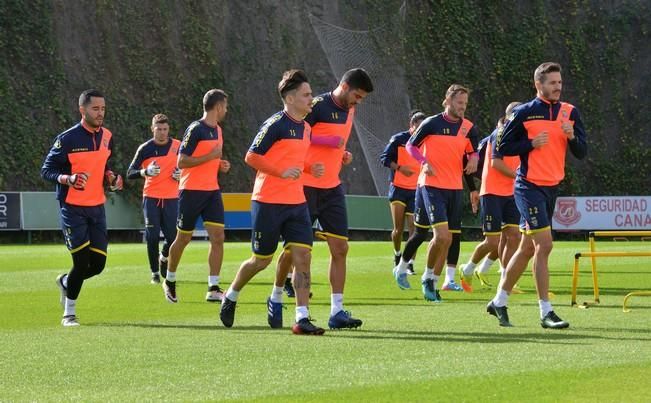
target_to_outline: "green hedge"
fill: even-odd
[[[149,120],[154,113],[164,112],[172,118],[172,131],[178,138],[188,123],[201,116],[201,97],[208,88],[222,87],[235,94],[225,127],[225,152],[233,164],[233,173],[221,179],[229,191],[250,191],[252,175],[241,159],[263,116],[250,116],[251,105],[259,104],[258,87],[266,94],[272,91],[282,68],[307,66],[321,90],[329,81],[327,62],[315,67],[315,60],[324,60],[305,14],[316,9],[323,15],[326,7],[295,2],[294,7],[261,3],[259,9],[242,8],[236,3],[100,0],[82,5],[70,2],[4,0],[0,4],[0,190],[52,190],[38,175],[39,168],[54,136],[79,120],[75,99],[82,90],[95,86],[107,96],[107,125],[117,136],[114,166],[125,171],[137,146],[149,137]],[[412,104],[432,113],[438,112],[444,91],[451,82],[463,83],[473,90],[468,114],[484,133],[489,133],[508,101],[533,98],[532,71],[542,60],[557,60],[564,66],[564,98],[579,107],[589,134],[589,156],[585,162],[571,161],[563,188],[564,194],[647,194],[650,188],[649,143],[651,82],[648,78],[651,35],[650,2],[642,1],[601,2],[593,1],[549,2],[538,0],[522,1],[469,1],[408,1],[404,29],[398,33],[403,46],[398,54],[407,73]],[[341,19],[358,27],[364,22],[373,27],[391,20],[402,1],[366,2],[341,2],[338,13],[347,14]],[[242,71],[241,77],[263,70],[266,82],[225,80],[224,71]],[[75,21],[68,15],[82,9],[77,18],[95,17],[68,27],[61,21]],[[139,197],[140,186],[130,186],[126,194],[134,200]],[[270,53],[278,56],[271,60],[255,58]],[[216,14],[224,26],[215,26]],[[66,35],[79,37],[73,42]]]
[[[651,66],[649,55],[651,51],[651,3],[640,1],[605,2],[585,1],[549,2],[541,0],[518,1],[408,1],[403,41],[405,52],[404,58],[413,104],[431,112],[438,112],[446,89],[453,82],[462,83],[473,89],[468,114],[485,134],[490,132],[507,104],[515,100],[524,101],[535,97],[532,81],[533,69],[543,61],[559,61],[564,69],[564,99],[578,106],[588,133],[589,155],[583,163],[571,159],[566,179],[561,186],[563,194],[598,194],[602,195],[647,194],[651,188],[650,143],[648,133],[651,128],[648,70]]]
[[[206,23],[205,10],[192,3],[183,6],[180,15],[173,4],[164,2],[153,8],[151,2],[97,1],[94,10],[96,20],[86,26],[86,32],[73,32],[69,34],[86,36],[80,43],[88,47],[76,52],[85,56],[83,60],[67,58],[66,47],[70,44],[54,42],[61,34],[57,30],[58,7],[81,7],[69,2],[32,1],[28,2],[9,0],[0,3],[0,52],[3,56],[0,63],[0,153],[0,190],[51,190],[52,186],[42,181],[38,173],[45,155],[56,135],[79,120],[77,97],[86,88],[99,88],[107,98],[107,126],[116,134],[115,149],[112,165],[121,172],[125,172],[138,145],[150,137],[150,118],[156,113],[165,112],[172,120],[172,135],[180,139],[187,124],[202,116],[201,98],[208,88],[224,88],[225,81],[221,74],[219,65],[228,61],[217,59],[211,49],[213,37]],[[240,172],[243,176],[229,175],[221,181],[231,188],[249,189],[250,180],[241,160],[242,147],[235,144],[232,137],[225,136],[225,154],[230,153],[235,172]],[[129,186],[125,192],[133,200],[140,197],[141,186]],[[236,120],[224,125],[234,131],[241,123]],[[169,30],[169,26],[177,26],[179,31]],[[237,110],[231,109],[231,114],[237,115]]]

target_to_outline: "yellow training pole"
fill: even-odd
[[[589,257],[593,256],[598,257],[647,257],[651,256],[651,251],[605,251],[601,252],[597,251],[598,252],[583,252],[577,253],[582,257]]]
[[[575,264],[573,272],[572,306],[576,304],[576,291],[578,280],[578,272],[579,258],[584,257],[651,257],[651,251],[647,252],[639,251],[632,251],[628,252],[622,251],[605,251],[603,252],[580,252],[575,254]],[[598,283],[596,269],[593,273],[593,291],[595,303],[600,303]]]
[[[623,312],[630,312],[630,309],[627,308],[627,302],[630,297],[635,296],[651,296],[651,291],[637,291],[629,293],[625,297],[623,303]]]
[[[595,231],[590,233],[590,237],[600,237],[621,236],[629,236],[634,237],[647,236],[651,236],[651,231]]]
[[[594,298],[595,302],[599,302],[599,293],[597,273],[596,258],[595,256],[591,256],[591,264],[593,283],[593,290]],[[593,254],[595,251],[595,236],[594,232],[591,232],[589,238],[590,250]]]
[[[580,252],[575,254],[575,264],[573,272],[572,301],[572,306],[576,305],[576,298],[579,270],[578,272],[579,261],[580,257],[591,257],[591,265],[593,281],[593,291],[595,303],[599,303],[599,290],[597,270],[596,257],[647,257],[651,256],[651,252],[634,251],[626,252],[596,252],[595,237],[613,237],[618,236],[641,237],[651,237],[651,231],[591,231],[589,234],[589,240],[590,252]],[[640,291],[631,293],[625,297],[623,310],[626,312],[626,302],[629,297],[635,295],[649,295],[644,291]]]
[[[575,256],[573,272],[572,281],[572,285],[571,306],[576,306],[577,289],[578,285],[579,267],[579,261],[580,255],[578,252]]]

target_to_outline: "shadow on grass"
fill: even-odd
[[[610,287],[606,288],[599,287],[599,294],[603,296],[604,295],[624,296],[630,292],[639,291],[645,291],[650,290],[647,288],[642,288],[638,287],[626,288],[621,287],[617,288]],[[569,297],[571,293],[571,287],[559,287],[555,286],[550,291],[558,297],[561,296],[565,296]],[[593,290],[592,286],[581,286],[577,288],[577,296],[586,295],[593,296]],[[533,288],[526,287],[520,289],[526,294],[536,295],[536,290]]]
[[[620,311],[618,313],[625,314],[621,312],[622,308],[622,303],[616,303],[606,304],[602,302],[599,304],[594,304],[594,300],[590,298],[585,298],[585,302],[589,304],[589,308],[578,307],[584,303],[584,299],[578,298],[578,305],[575,307],[571,307],[569,298],[566,300],[552,300],[554,306],[558,306],[563,309],[579,309],[583,310],[600,309],[616,309]],[[534,301],[535,302],[524,302],[518,303],[518,305],[535,307],[538,308],[538,303]],[[651,309],[651,306],[641,306],[637,307],[633,306],[631,308],[647,309]]]
[[[334,337],[376,340],[383,340],[436,341],[497,344],[520,343],[563,344],[586,344],[591,340],[622,340],[622,337],[577,333],[574,329],[564,330],[550,330],[537,333],[509,333],[509,329],[498,329],[496,323],[496,332],[458,332],[434,331],[430,332],[424,331],[375,330],[358,330],[350,332],[344,331],[334,331],[326,332],[325,336]],[[651,337],[632,337],[625,340],[651,341]],[[617,329],[618,332],[627,332],[629,329]],[[590,328],[594,331],[601,331],[601,328]],[[640,333],[648,334],[648,330]],[[582,328],[579,331],[588,329]]]
[[[610,328],[602,327],[581,327],[580,330],[603,333],[638,333],[646,335],[651,335],[651,328],[638,329],[632,328],[616,328],[608,327]]]
[[[209,331],[222,330],[231,332],[246,331],[248,332],[253,331],[269,331],[273,330],[266,326],[250,326],[244,327],[226,328],[220,323],[210,324],[206,324],[160,323],[148,323],[126,322],[105,322],[99,323],[88,324],[87,326],[107,327],[130,328],[161,329],[180,329],[203,330],[211,330]]]
[[[247,283],[246,287],[255,286],[262,286],[271,288],[272,285],[270,281],[254,280]],[[189,280],[181,280],[177,282],[179,285],[188,284],[198,284],[207,285],[207,281]],[[226,290],[231,282],[220,282],[219,286]],[[315,286],[322,286],[329,285],[329,283],[321,282],[314,282],[313,280],[312,285]]]
[[[405,298],[397,299],[377,298],[351,298],[346,304],[346,306],[353,307],[379,307],[383,306],[390,307],[426,307],[431,306],[435,309],[441,304],[424,301],[422,298],[415,298],[409,299]],[[492,298],[453,299],[448,298],[443,300],[442,304],[446,305],[457,304],[474,304],[481,310],[485,310],[485,306]],[[585,298],[590,305],[588,309],[618,309],[621,313],[622,303],[616,303],[606,304],[602,302],[599,304],[593,304],[589,298]],[[570,298],[565,299],[556,297],[558,298],[552,299],[553,304],[564,309],[577,309],[570,306]],[[633,310],[651,310],[651,306],[647,305],[637,305],[629,303],[629,308]],[[522,306],[538,307],[538,302],[534,300],[531,302],[520,301],[514,304]],[[310,306],[331,306],[327,301],[321,302],[317,302],[311,301]],[[579,304],[583,301],[581,298]]]
[[[381,329],[375,330],[327,330],[324,337],[334,338],[376,340],[417,341],[437,341],[494,344],[522,343],[561,344],[571,345],[576,344],[588,344],[592,340],[623,340],[621,336],[613,335],[614,336],[603,335],[607,333],[636,333],[648,336],[649,330],[645,329],[585,327],[578,329],[560,330],[550,330],[537,332],[511,333],[511,331],[518,332],[517,327],[512,329],[499,328],[496,323],[496,332],[476,332],[424,331],[394,330]],[[184,329],[210,331],[220,331],[245,334],[250,333],[281,334],[290,330],[287,326],[281,329],[271,329],[267,326],[246,326],[230,328],[226,328],[219,324],[210,325],[204,324],[175,324],[153,323],[118,322],[114,323],[94,323],[87,326],[127,328],[162,329]],[[651,337],[626,337],[625,340],[629,340],[649,342]],[[585,331],[601,333],[599,335],[583,333]]]
[[[397,307],[426,307],[431,306],[435,308],[441,304],[425,301],[422,297],[406,298],[397,298],[393,299],[383,298],[351,298],[346,302],[346,306],[354,306],[359,307],[368,306],[372,307],[376,306]],[[470,303],[485,307],[485,306],[491,298],[479,298],[470,300],[460,299],[444,299],[443,304],[452,303],[450,304],[465,303]],[[325,305],[330,306],[330,302],[323,303],[313,302],[309,305]]]

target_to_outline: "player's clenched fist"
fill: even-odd
[[[562,121],[561,128],[569,140],[573,140],[575,136],[574,135],[574,129],[573,124],[570,123],[566,121]]]
[[[231,165],[229,161],[225,160],[221,160],[220,163],[219,172],[226,173],[230,171]]]
[[[310,168],[310,172],[314,177],[318,178],[324,175],[325,173],[325,166],[322,162],[319,162],[312,164]]]
[[[352,162],[353,158],[353,155],[349,151],[345,151],[343,155],[342,160],[343,165],[348,165]]]
[[[435,171],[434,167],[430,164],[426,162],[422,164],[424,173],[428,176],[433,176],[435,175]]]
[[[291,167],[286,170],[281,174],[281,178],[285,179],[286,178],[293,179],[297,179],[300,177],[302,170],[299,168],[295,167]]]
[[[532,147],[537,148],[541,147],[549,142],[549,135],[547,131],[542,131],[532,139]]]

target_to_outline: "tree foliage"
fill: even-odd
[[[322,90],[335,81],[305,15],[311,11],[325,18],[332,12],[350,15],[342,20],[377,27],[396,13],[402,1],[338,2],[334,9],[320,2],[291,2],[290,6],[263,2],[252,9],[236,2],[96,1],[87,3],[7,0],[0,3],[0,190],[50,190],[37,173],[54,136],[78,121],[77,95],[86,88],[99,88],[107,97],[107,125],[116,135],[115,167],[125,171],[137,146],[148,138],[151,115],[162,112],[171,117],[173,134],[179,138],[187,124],[201,116],[201,98],[208,88],[224,88],[233,95],[225,131],[225,152],[233,164],[233,173],[221,179],[228,191],[250,191],[252,175],[241,159],[260,122],[281,106],[273,89],[284,68],[304,67],[314,80],[313,89]],[[472,88],[469,116],[484,133],[489,133],[508,102],[533,98],[532,72],[541,61],[556,60],[564,66],[564,98],[579,107],[589,135],[589,157],[583,162],[570,161],[564,194],[647,194],[650,187],[649,145],[651,81],[648,72],[651,67],[651,3],[634,0],[617,2],[573,0],[565,2],[526,1],[522,2],[469,0],[465,1],[409,1],[401,37],[403,65],[406,70],[412,104],[432,113],[438,112],[445,89],[455,81]],[[134,199],[139,197],[140,186],[130,186],[127,190]]]

